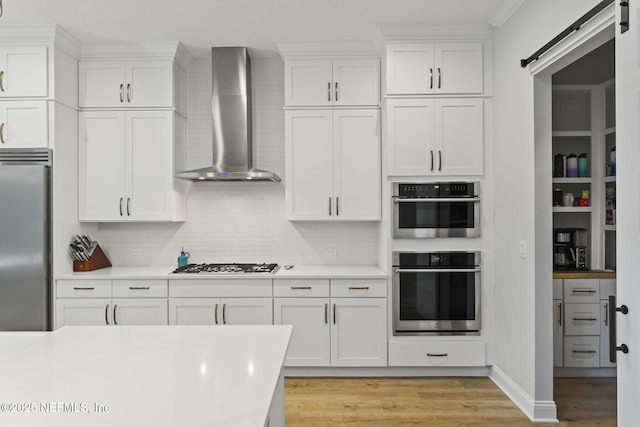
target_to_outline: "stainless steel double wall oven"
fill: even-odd
[[[421,251],[395,251],[392,256],[393,276],[393,321],[394,335],[476,335],[480,333],[480,305],[481,257],[479,251],[441,250],[453,245],[435,245],[431,242],[426,247],[438,249]],[[445,238],[477,238],[481,235],[479,182],[439,182],[435,183],[393,183],[393,237],[402,239]]]

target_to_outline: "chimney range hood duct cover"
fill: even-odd
[[[281,181],[275,173],[259,169],[253,167],[252,148],[251,84],[250,65],[250,59],[246,47],[213,47],[212,52],[212,107],[213,129],[213,165],[209,167],[176,173],[176,177],[196,181]]]

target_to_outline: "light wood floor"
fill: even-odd
[[[285,383],[285,415],[287,427],[386,426],[429,426],[438,427],[461,426],[586,426],[616,426],[616,378],[556,378],[554,382],[554,396],[558,409],[559,424],[533,423],[487,378],[286,378]]]

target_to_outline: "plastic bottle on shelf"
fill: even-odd
[[[615,145],[611,150],[610,154],[611,170],[611,176],[616,176],[616,150]]]

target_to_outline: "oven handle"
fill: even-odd
[[[479,202],[481,198],[477,197],[471,197],[449,198],[403,198],[393,197],[394,203],[413,202]]]
[[[465,269],[459,269],[461,268],[455,269],[456,268],[448,269],[432,269],[426,268],[422,269],[418,268],[407,268],[397,267],[393,269],[397,273],[409,273],[432,272],[442,273],[453,272],[479,272],[482,270],[478,267]]]

